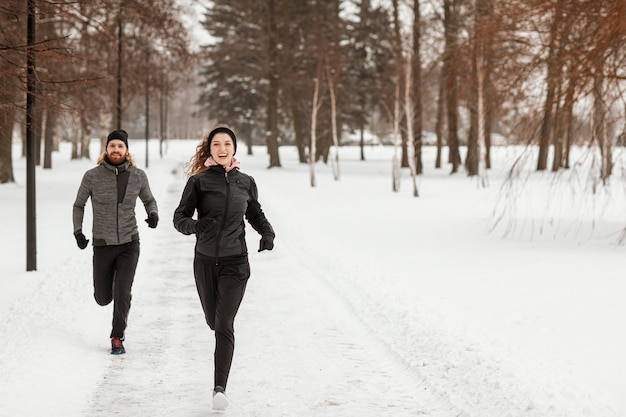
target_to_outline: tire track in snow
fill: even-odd
[[[268,342],[280,347],[279,357],[290,358],[267,367],[297,370],[301,375],[292,379],[277,401],[268,403],[277,413],[268,415],[357,416],[379,416],[383,415],[406,416],[424,415],[433,416],[455,416],[462,415],[446,397],[432,393],[422,379],[391,351],[385,343],[381,342],[351,307],[327,282],[332,279],[318,262],[305,254],[295,241],[285,238],[277,241],[276,253],[281,259],[258,259],[256,274],[259,280],[273,279],[271,285],[258,284],[268,294],[254,294],[254,300],[273,299],[272,311],[264,312],[252,301],[253,315],[267,314],[269,321],[277,317],[283,318],[278,327],[289,329],[286,335]],[[295,395],[301,398],[300,404],[281,405],[280,397]],[[280,309],[281,300],[287,300]]]

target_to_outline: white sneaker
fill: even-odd
[[[213,396],[212,407],[215,410],[225,410],[229,406],[229,402],[228,398],[225,393],[223,388],[220,386],[216,386],[213,392]]]

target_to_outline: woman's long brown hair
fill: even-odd
[[[201,142],[196,146],[196,151],[194,155],[189,159],[185,165],[185,174],[190,177],[207,169],[207,168],[204,164],[209,157],[209,152],[207,140],[208,140],[208,133],[203,135]]]

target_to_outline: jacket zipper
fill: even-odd
[[[226,187],[226,196],[224,206],[224,210],[223,212],[221,225],[218,230],[216,246],[216,256],[215,265],[219,265],[218,258],[219,260],[219,252],[222,232],[225,226],[226,220],[226,215],[228,212],[230,192],[230,184],[228,176],[228,171],[225,171],[224,176]]]
[[[117,243],[119,244],[120,240],[119,227],[119,204],[118,200],[119,192],[119,176],[118,167],[115,167],[116,185],[116,194],[115,198],[116,204],[116,223]]]

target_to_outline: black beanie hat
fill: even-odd
[[[108,135],[106,145],[112,140],[116,139],[124,142],[127,148],[128,148],[128,133],[124,130],[116,130],[114,131],[113,131]]]
[[[234,151],[233,155],[236,153],[237,149],[237,145],[236,138],[234,132],[230,129],[226,127],[221,126],[214,129],[210,132],[208,136],[207,143],[209,153],[210,155],[210,148],[211,142],[214,136],[219,133],[224,133],[228,134],[231,138],[233,143]]]

